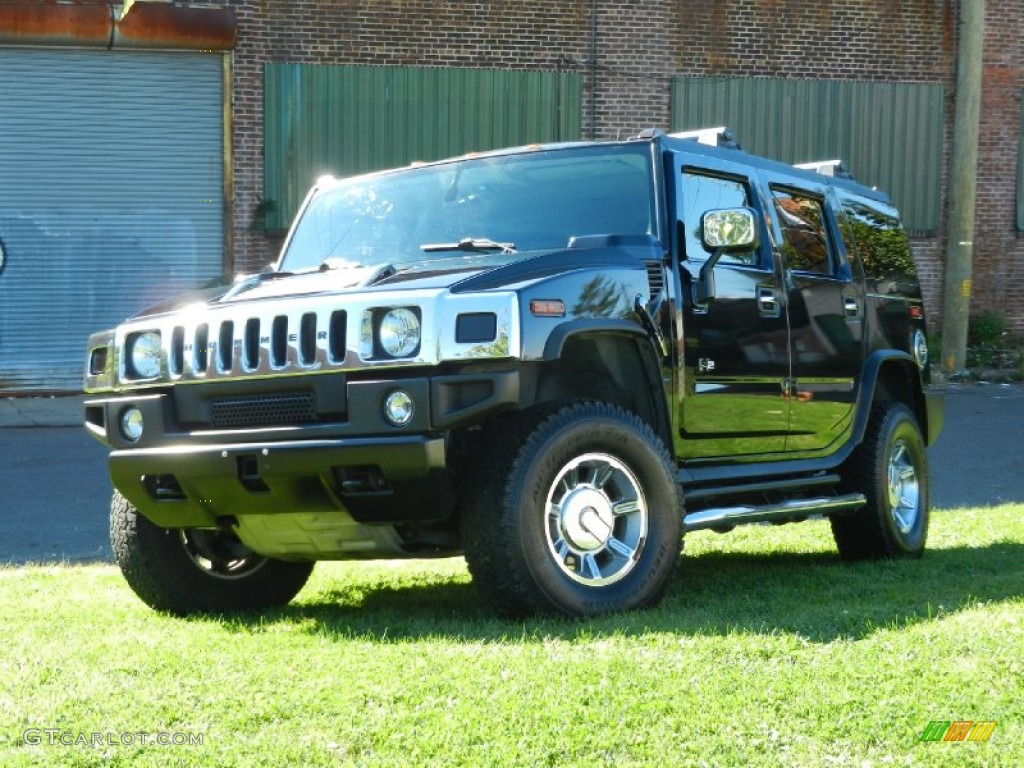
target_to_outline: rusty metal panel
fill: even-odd
[[[42,3],[38,2],[0,3],[0,44],[39,45],[59,45],[93,47],[109,47],[113,22],[109,4],[62,4]]]
[[[939,224],[944,106],[944,90],[942,84],[926,84],[817,80],[782,80],[762,78],[723,78],[675,77],[672,84],[672,130],[684,130],[716,125],[729,125],[745,150],[791,163],[841,158],[859,182],[886,190],[900,208],[907,229],[918,236],[934,234]]]
[[[232,49],[235,43],[236,31],[236,17],[233,9],[180,6],[162,3],[134,2],[124,16],[118,20],[114,29],[113,48],[160,48],[215,51]]]
[[[202,6],[181,6],[168,3],[133,2],[120,17],[117,3],[78,3],[14,2],[0,2],[0,44],[113,48],[143,48],[217,51],[233,49],[236,37],[236,15],[234,9]]]
[[[347,175],[513,145],[578,139],[581,134],[582,76],[573,73],[438,68],[368,67],[282,64],[266,64],[264,72],[265,163],[264,188],[265,225],[269,230],[286,227],[315,179],[324,174]]]

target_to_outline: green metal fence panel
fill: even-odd
[[[265,138],[264,193],[265,226],[270,230],[287,226],[313,181],[324,173],[342,176],[507,146],[579,139],[581,135],[582,76],[577,73],[440,68],[373,67],[289,64],[264,65],[264,122]]]
[[[859,182],[887,191],[900,208],[907,229],[914,235],[934,235],[939,223],[944,107],[944,92],[942,84],[925,84],[749,78],[675,77],[672,83],[672,129],[685,130],[721,125],[730,127],[745,150],[791,163],[841,158]]]

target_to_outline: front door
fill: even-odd
[[[704,303],[695,303],[692,288],[710,254],[702,245],[701,218],[707,210],[748,206],[757,211],[760,223],[767,220],[746,167],[704,158],[698,168],[675,155],[673,166],[676,216],[680,228],[675,249],[680,269],[682,342],[679,357],[675,439],[677,455],[685,459],[713,458],[770,454],[784,450],[788,429],[789,403],[784,397],[784,387],[789,377],[789,337],[780,270],[775,261],[767,229],[761,231],[761,247],[748,253],[726,254],[714,268],[714,294]]]

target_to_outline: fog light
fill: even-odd
[[[412,420],[414,412],[414,404],[410,395],[406,392],[402,390],[395,390],[388,394],[384,403],[384,416],[393,426],[405,426]]]
[[[122,435],[128,440],[135,443],[142,435],[144,426],[142,413],[137,407],[129,407],[122,412],[120,419],[120,423]]]

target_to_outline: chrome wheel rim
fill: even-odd
[[[889,458],[887,470],[887,490],[890,514],[897,530],[903,535],[910,533],[917,522],[920,512],[920,481],[907,440],[900,439],[893,444]]]
[[[180,530],[180,540],[189,559],[199,570],[212,577],[221,579],[232,580],[247,577],[266,564],[266,558],[251,551],[232,534],[214,530],[194,529]]]
[[[646,543],[649,516],[646,502],[639,482],[630,469],[615,457],[601,453],[587,453],[572,460],[559,471],[551,485],[546,498],[546,538],[549,551],[559,569],[573,581],[595,587],[611,584],[623,578],[632,571],[639,561]]]

